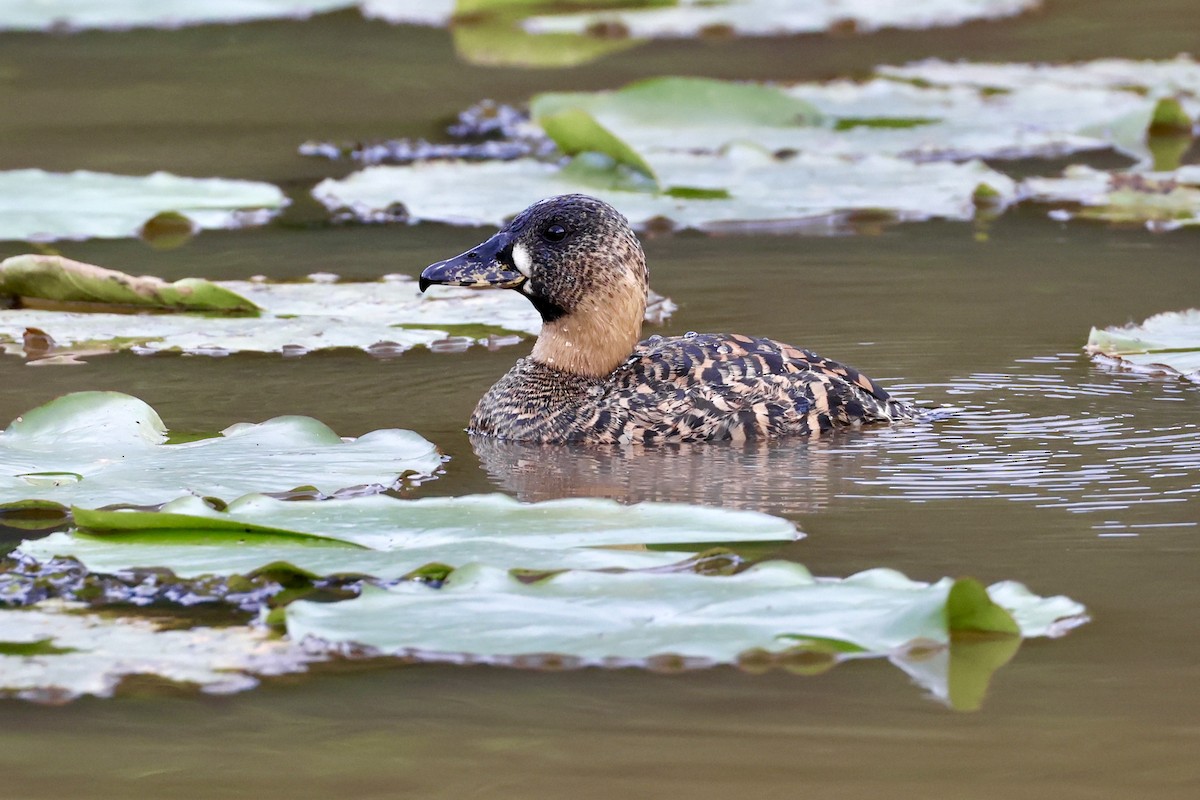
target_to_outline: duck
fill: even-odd
[[[471,416],[468,434],[543,444],[650,444],[659,442],[756,441],[788,436],[815,437],[834,430],[919,418],[921,409],[891,397],[878,383],[851,367],[773,339],[722,333],[696,333],[639,340],[650,282],[644,251],[628,220],[611,205],[585,194],[567,194],[544,199],[525,209],[484,242],[459,255],[427,266],[419,277],[421,293],[433,285],[515,290],[525,296],[541,316],[541,329],[529,356],[522,358],[483,395]]]

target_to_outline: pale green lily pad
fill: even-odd
[[[1141,159],[1147,156],[1145,140],[1160,100],[1139,88],[1058,83],[1048,78],[1000,91],[969,84],[933,85],[883,77],[860,83],[846,80],[778,86],[697,79],[663,78],[640,81],[615,91],[584,93],[546,93],[534,97],[530,107],[535,120],[572,108],[589,112],[604,129],[653,162],[656,151],[714,152],[734,142],[752,142],[771,151],[792,150],[849,156],[891,155],[913,160],[1056,156],[1077,151],[1113,147]],[[1191,79],[1185,65],[1167,64],[1178,72],[1182,83]]]
[[[179,310],[255,314],[259,309],[246,299],[224,288],[202,279],[188,278],[169,283],[152,276],[133,276],[57,256],[22,255],[0,261],[0,296],[11,296],[69,303],[100,303],[154,310]]]
[[[1051,84],[1078,89],[1096,89],[1139,90],[1154,96],[1179,96],[1200,99],[1200,64],[1188,55],[1180,55],[1173,59],[1156,61],[1109,58],[1071,64],[955,62],[930,59],[899,66],[878,67],[878,73],[888,76],[946,86],[960,85],[984,89],[1017,91],[1035,84]]]
[[[577,499],[523,504],[501,494],[407,500],[378,496],[308,502],[285,501],[257,495],[244,496],[219,512],[195,497],[181,498],[154,512],[73,510],[81,533],[60,533],[21,544],[22,554],[44,561],[54,557],[75,557],[92,572],[109,574],[135,568],[165,568],[182,578],[247,575],[279,561],[314,575],[366,575],[384,580],[396,580],[430,563],[458,566],[477,561],[504,568],[540,570],[579,569],[644,569],[670,566],[690,559],[691,553],[644,549],[648,545],[789,541],[800,536],[791,522],[765,514],[677,504],[649,503],[625,506],[609,500]],[[611,549],[631,545],[641,549]]]
[[[1122,223],[1142,223],[1154,231],[1167,231],[1200,224],[1200,166],[1186,166],[1170,172],[1111,173],[1076,164],[1066,169],[1060,178],[1030,178],[1022,183],[1023,193],[1032,200],[1045,203],[1069,203],[1079,205],[1078,209],[1062,209],[1049,212],[1053,218],[1062,220],[1076,218]]]
[[[868,211],[907,220],[936,218],[971,219],[975,214],[975,196],[981,186],[991,187],[998,205],[1015,197],[1014,181],[978,162],[920,164],[884,156],[857,158],[804,153],[781,159],[756,147],[734,146],[716,154],[656,153],[647,159],[663,186],[683,186],[712,190],[718,197],[693,197],[606,188],[591,178],[553,165],[528,160],[505,162],[443,162],[366,168],[343,179],[322,181],[312,193],[330,209],[349,208],[362,217],[401,201],[414,219],[460,224],[499,225],[532,203],[550,195],[581,191],[611,203],[638,228],[668,220],[676,226],[704,229],[753,229],[756,223],[826,224],[845,212]]]
[[[777,654],[804,647],[807,640],[840,643],[839,651],[860,655],[884,655],[923,642],[946,644],[954,632],[1012,633],[1019,629],[1010,612],[998,611],[978,583],[944,579],[932,585],[913,581],[892,570],[871,570],[842,580],[814,579],[803,566],[772,560],[731,576],[707,576],[684,572],[648,573],[563,572],[530,583],[494,567],[476,564],[452,572],[440,589],[408,582],[385,590],[368,588],[358,599],[326,604],[299,601],[286,608],[287,633],[296,641],[312,638],[334,645],[353,644],[386,653],[432,660],[468,660],[487,663],[510,663],[526,656],[554,654],[584,665],[644,665],[670,655],[700,665],[735,663],[756,651]],[[1018,603],[1021,636],[1044,635],[1084,616],[1084,607],[1066,598],[1039,598],[1010,591],[1003,596]]]
[[[138,237],[140,228],[149,220],[164,212],[177,212],[201,229],[235,228],[265,224],[289,202],[281,190],[270,184],[243,180],[179,177],[162,171],[146,176],[128,176],[85,171],[53,173],[37,169],[0,171],[0,240],[49,241],[67,239]]]
[[[525,24],[527,30],[538,33],[583,33],[601,28],[623,30],[630,36],[645,38],[691,37],[713,32],[754,36],[779,36],[847,29],[864,32],[888,28],[920,29],[961,24],[968,21],[1013,16],[1038,7],[1038,0],[850,0],[726,0],[722,2],[697,2],[686,0],[666,7],[617,9],[531,17]]]
[[[1140,324],[1102,329],[1092,328],[1085,350],[1094,357],[1136,371],[1150,374],[1174,376],[1200,383],[1200,309],[1190,309],[1185,311],[1160,313],[1149,318]]]
[[[24,344],[25,332],[33,328],[49,337],[58,350],[82,350],[89,354],[127,350],[142,354],[169,352],[222,356],[235,352],[283,352],[293,356],[321,349],[358,348],[388,358],[416,347],[466,346],[478,342],[499,347],[540,331],[541,318],[526,299],[513,292],[480,292],[453,287],[433,287],[423,295],[411,278],[397,274],[376,282],[331,283],[326,275],[318,281],[276,284],[254,281],[220,281],[209,284],[225,297],[233,297],[262,312],[256,317],[107,313],[24,308],[0,310],[0,352],[27,356]],[[63,270],[58,280],[69,281],[76,266],[106,273],[110,271],[52,256],[22,256],[5,263],[31,258],[48,271]],[[645,320],[660,325],[676,309],[672,301],[652,292]],[[140,281],[122,273],[113,273],[119,280]]]
[[[614,92],[540,94],[532,100],[532,111],[565,152],[581,154],[565,165],[526,160],[503,163],[443,162],[372,168],[316,186],[314,196],[329,208],[370,219],[399,202],[413,219],[465,224],[500,224],[536,199],[581,190],[611,202],[638,226],[659,228],[664,220],[678,227],[752,229],[761,224],[822,224],[859,211],[900,220],[972,219],[979,199],[993,208],[1005,208],[1019,196],[1013,179],[973,159],[1059,156],[1083,150],[1115,149],[1151,164],[1151,129],[1169,119],[1177,130],[1195,113],[1192,94],[1166,98],[1140,86],[1116,86],[1099,80],[1081,87],[1071,76],[997,89],[966,82],[935,86],[897,71],[862,83],[846,81],[778,87],[697,79],[661,78],[637,82]],[[1192,81],[1190,62],[1179,60],[1156,66],[1179,87]]]
[[[263,628],[243,626],[165,630],[150,619],[102,617],[59,602],[48,601],[29,608],[0,611],[0,695],[58,704],[85,695],[111,697],[128,676],[147,676],[197,687],[208,693],[223,694],[254,688],[258,683],[258,677],[303,672],[312,662],[324,660],[320,655],[309,654],[288,641],[272,638]]]
[[[0,29],[30,30],[123,29],[142,27],[172,28],[207,23],[232,23],[271,18],[304,18],[314,14],[354,6],[347,0],[211,0],[200,4],[176,0],[6,0],[0,7]]]
[[[189,494],[233,499],[249,492],[284,492],[307,485],[327,495],[353,487],[375,492],[398,486],[405,476],[427,477],[440,467],[441,457],[434,446],[414,432],[390,429],[374,431],[356,439],[343,439],[323,424],[308,417],[280,417],[260,424],[238,423],[212,438],[178,444],[165,444],[165,426],[154,410],[137,398],[113,392],[81,392],[65,396],[20,416],[0,436],[0,507],[36,500],[48,507],[98,507],[111,504],[155,505]]]

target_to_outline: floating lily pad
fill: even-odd
[[[1187,166],[1171,172],[1147,173],[1111,173],[1079,165],[1066,168],[1061,178],[1029,178],[1021,186],[1032,200],[1047,203],[1070,203],[1074,206],[1049,212],[1056,219],[1080,218],[1119,223],[1139,223],[1157,231],[1167,231],[1200,224],[1200,166]]]
[[[733,142],[753,142],[772,151],[789,150],[851,156],[892,155],[915,160],[1055,156],[1075,151],[1114,147],[1139,158],[1146,156],[1146,137],[1163,101],[1138,87],[1080,86],[1047,78],[1000,91],[969,84],[933,85],[901,79],[885,70],[882,77],[864,82],[841,80],[824,83],[803,83],[786,87],[696,79],[663,78],[640,81],[616,91],[585,93],[549,93],[535,96],[530,104],[535,121],[570,108],[588,111],[603,128],[652,161],[657,151],[716,151]],[[1181,82],[1188,80],[1188,70],[1180,66]]]
[[[977,582],[945,579],[932,585],[913,581],[891,570],[871,570],[842,580],[814,579],[802,565],[774,560],[732,576],[707,576],[690,573],[605,573],[568,571],[529,583],[493,566],[473,565],[452,572],[440,589],[408,582],[388,589],[366,589],[360,598],[338,603],[295,602],[285,610],[288,633],[296,642],[310,637],[335,645],[352,643],[388,653],[430,660],[467,660],[488,663],[515,663],[524,657],[552,655],[580,665],[646,665],[668,657],[698,666],[738,662],[763,652],[778,656],[838,644],[836,650],[857,656],[887,654],[921,642],[947,643],[953,634],[967,632],[1038,636],[1082,618],[1084,607],[1066,598],[1040,598],[1009,591],[1003,596],[1017,604],[1010,612],[1001,608]]]
[[[629,3],[630,8],[531,17],[525,24],[526,29],[538,33],[585,33],[591,31],[619,31],[625,35],[644,38],[690,37],[714,34],[762,36],[779,36],[835,30],[865,32],[886,28],[926,28],[957,25],[968,21],[1012,16],[1038,7],[1037,0],[877,0],[849,3],[836,0],[726,0],[722,2],[685,2],[638,9],[639,3]]]
[[[341,180],[325,180],[314,189],[314,195],[330,209],[349,208],[362,216],[402,201],[413,219],[461,224],[498,225],[533,202],[551,195],[581,190],[611,203],[637,227],[657,226],[664,218],[679,227],[753,229],[755,223],[826,223],[846,212],[869,211],[904,220],[933,218],[968,219],[974,217],[976,192],[982,186],[991,187],[999,204],[1016,195],[1014,181],[978,162],[919,164],[883,156],[860,158],[829,156],[807,153],[778,157],[757,147],[733,146],[718,154],[660,153],[648,159],[662,186],[683,186],[701,190],[694,196],[606,189],[595,176],[606,168],[602,164],[579,171],[528,160],[478,163],[446,162],[368,168]]]
[[[973,160],[1055,156],[1097,149],[1117,149],[1148,165],[1172,160],[1150,134],[1168,127],[1182,137],[1199,108],[1191,61],[1178,60],[1155,65],[1156,90],[1097,79],[1085,86],[1068,70],[1059,82],[1049,70],[1044,80],[997,88],[964,81],[933,85],[898,68],[866,82],[837,81],[780,87],[686,78],[659,78],[637,82],[617,91],[543,94],[532,98],[531,114],[572,160],[554,164],[527,158],[505,164],[444,161],[371,169],[319,184],[313,194],[328,208],[371,220],[400,203],[411,220],[433,220],[461,224],[499,224],[535,200],[557,193],[583,191],[603,197],[638,225],[658,227],[664,219],[679,227],[753,229],[755,225],[824,221],[863,211],[899,220],[972,218],[980,198],[1001,209],[1017,198],[1016,184],[1007,176]],[[1180,88],[1175,97],[1162,96],[1162,85]]]
[[[73,506],[96,507],[120,503],[142,505],[161,504],[187,494],[233,499],[249,492],[284,492],[307,485],[327,494],[354,487],[378,492],[398,485],[406,475],[430,476],[442,461],[435,447],[414,432],[394,429],[374,431],[356,439],[345,440],[317,420],[305,417],[280,417],[260,424],[238,423],[212,438],[178,444],[166,444],[165,427],[155,411],[139,399],[115,392],[80,392],[59,398],[22,415],[0,435],[0,507],[28,507],[30,500],[49,508]]]
[[[1173,59],[1155,61],[1109,58],[1071,64],[956,62],[930,59],[899,66],[885,66],[877,69],[881,75],[944,86],[962,85],[983,89],[1017,91],[1035,84],[1051,84],[1078,89],[1101,88],[1138,91],[1155,96],[1177,96],[1200,99],[1200,65],[1190,55],[1180,55]]]
[[[92,172],[52,173],[37,169],[0,172],[0,240],[48,241],[66,239],[113,238],[136,237],[144,223],[164,212],[177,212],[202,229],[234,228],[265,224],[289,202],[281,190],[270,184],[242,180],[179,177],[162,171],[146,176],[129,176]]]
[[[129,676],[152,676],[162,680],[199,687],[206,692],[223,694],[254,688],[260,676],[301,672],[323,656],[308,654],[288,641],[272,638],[263,628],[240,626],[167,631],[150,619],[102,617],[52,600],[30,608],[0,611],[0,695],[59,704],[83,695],[112,696]]]
[[[179,0],[157,0],[151,3],[144,0],[7,0],[0,8],[0,30],[9,29],[23,30],[124,29],[139,27],[173,28],[206,23],[233,23],[270,18],[303,18],[319,13],[355,6],[353,0],[213,0],[200,4]]]
[[[23,543],[21,553],[43,561],[56,557],[74,557],[94,573],[111,573],[137,568],[166,568],[181,578],[246,575],[281,562],[313,575],[364,575],[394,581],[430,563],[457,566],[479,561],[493,566],[539,570],[665,567],[690,559],[691,553],[644,549],[646,545],[787,541],[799,536],[791,522],[764,514],[685,505],[645,503],[626,507],[608,499],[560,500],[526,505],[499,494],[411,500],[380,496],[295,503],[252,494],[218,512],[194,496],[174,501],[156,512],[75,510],[75,521],[82,532],[60,533]],[[631,544],[638,549],[612,549]]]
[[[0,295],[53,301],[60,303],[80,303],[113,305],[155,310],[176,310],[255,314],[259,311],[254,304],[225,288],[201,279],[188,278],[169,283],[152,276],[135,277],[119,272],[55,256],[23,255],[0,261]]]
[[[1152,316],[1140,324],[1091,330],[1086,348],[1089,354],[1110,363],[1140,372],[1177,376],[1200,384],[1200,310],[1191,309],[1187,311],[1162,313]]]
[[[203,282],[205,297],[220,297],[218,302],[262,309],[257,317],[105,313],[100,305],[89,304],[89,313],[32,308],[0,310],[0,352],[48,359],[63,351],[84,351],[86,355],[127,350],[142,354],[166,352],[217,355],[239,352],[284,352],[293,356],[320,349],[359,348],[380,356],[394,356],[413,348],[482,342],[492,346],[511,344],[540,330],[541,319],[526,299],[513,292],[479,292],[451,287],[436,287],[422,295],[407,276],[390,276],[379,282],[331,283],[327,280],[278,284],[249,281]],[[108,297],[122,304],[127,295],[112,296],[109,285],[131,284],[162,292],[165,285],[183,289],[199,286],[191,281],[169,285],[51,256],[23,256],[7,260],[4,265],[36,263],[37,280],[24,280],[6,290],[0,270],[0,292],[51,299]],[[662,324],[676,308],[671,300],[651,292],[646,314],[647,323]],[[60,283],[77,290],[79,274],[88,275],[81,294],[60,293]],[[30,348],[30,330],[37,333]],[[163,300],[175,302],[170,293]]]

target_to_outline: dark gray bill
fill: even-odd
[[[449,259],[432,264],[421,273],[419,285],[422,292],[435,283],[473,288],[517,288],[527,279],[512,264],[508,237],[503,233],[499,233],[469,251]]]

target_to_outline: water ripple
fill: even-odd
[[[1135,523],[1184,528],[1200,516],[1195,507],[1200,475],[1200,389],[1129,373],[1102,373],[1077,353],[1024,358],[1003,371],[975,373],[947,383],[894,385],[897,394],[930,403],[953,404],[950,413],[932,421],[835,435],[815,441],[785,441],[745,445],[680,445],[651,448],[548,448],[482,439],[472,442],[484,468],[499,486],[529,500],[559,496],[598,495],[627,500],[673,500],[755,508],[783,513],[815,512],[836,504],[901,500],[914,503],[957,502],[996,498],[1077,514],[1104,514],[1095,527],[1107,535],[1136,535]],[[1188,403],[1188,407],[1164,407],[1153,402],[1169,395]]]

